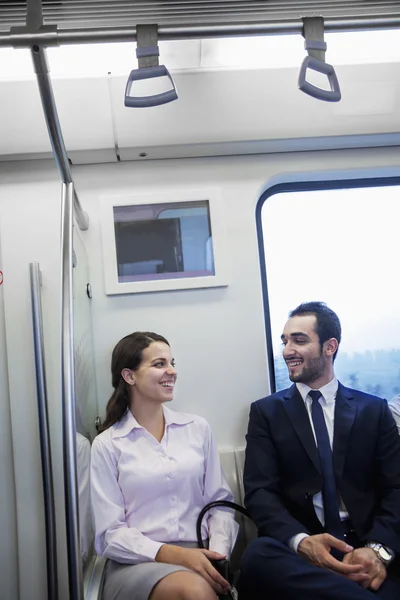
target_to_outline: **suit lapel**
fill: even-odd
[[[335,405],[334,422],[333,457],[334,468],[337,481],[341,480],[350,435],[351,431],[357,411],[357,407],[350,390],[339,384]]]
[[[283,405],[294,429],[316,469],[320,472],[319,457],[308,414],[302,397],[294,384],[287,392],[284,397]]]

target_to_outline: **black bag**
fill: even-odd
[[[235,587],[239,573],[232,572],[229,560],[224,559],[222,560],[213,560],[211,561],[216,570],[230,583],[231,588],[226,595],[219,595],[220,600],[238,600],[238,593]],[[247,510],[239,504],[225,500],[218,500],[205,505],[199,514],[196,525],[196,530],[197,540],[199,548],[204,548],[204,545],[201,534],[201,527],[204,516],[209,510],[215,507],[226,507],[231,508],[249,518],[250,518]]]

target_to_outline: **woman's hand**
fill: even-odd
[[[156,562],[160,562],[184,566],[202,576],[218,594],[225,594],[230,588],[229,582],[223,578],[213,566],[209,560],[222,560],[227,557],[211,550],[202,549],[184,548],[167,544],[164,544],[159,550],[155,558]]]

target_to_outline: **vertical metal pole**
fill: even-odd
[[[44,348],[43,327],[41,297],[41,281],[39,263],[30,263],[31,302],[32,308],[33,331],[38,411],[43,488],[45,511],[46,539],[47,578],[48,598],[58,600],[58,584],[56,538],[56,526],[54,492],[48,413],[48,408]]]
[[[43,110],[56,163],[62,179],[63,183],[67,184],[72,182],[72,177],[68,158],[64,142],[56,106],[50,77],[45,48],[34,44],[31,49],[31,53],[35,72],[37,79]],[[89,226],[89,221],[87,213],[83,210],[78,197],[74,189],[74,203],[76,219],[81,230],[87,230]]]
[[[79,511],[77,477],[76,440],[76,426],[75,411],[76,405],[75,386],[74,351],[73,341],[74,337],[73,292],[73,202],[74,191],[72,182],[62,185],[61,267],[61,280],[62,284],[61,301],[61,387],[63,434],[64,482],[65,492],[66,524],[68,563],[70,590],[69,600],[83,600],[83,583],[79,533]]]

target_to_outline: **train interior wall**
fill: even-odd
[[[0,238],[0,410],[1,414],[0,425],[0,523],[0,529],[2,533],[0,540],[0,577],[1,585],[0,598],[12,598],[18,587],[17,530],[15,499],[14,460],[13,459],[10,402],[6,339],[6,327],[4,309],[3,267],[1,248],[1,235]]]
[[[158,331],[170,340],[177,363],[179,376],[174,409],[202,414],[209,420],[220,447],[243,446],[250,402],[268,394],[269,385],[255,209],[260,195],[268,187],[278,182],[388,176],[400,175],[400,157],[397,148],[380,148],[211,158],[181,159],[79,166],[72,169],[81,202],[90,217],[90,230],[78,234],[87,253],[89,278],[93,288],[92,311],[98,413],[102,415],[110,392],[110,351],[121,337],[137,329]],[[28,264],[33,261],[39,261],[43,277],[42,293],[51,436],[56,494],[60,599],[66,600],[67,578],[63,497],[61,430],[59,333],[60,247],[60,179],[53,160],[0,163],[0,211],[2,260],[5,282],[0,288],[0,328],[4,327],[1,317],[1,293],[4,298],[8,368],[18,530],[18,559],[20,600],[42,600],[46,591],[44,522],[34,366]],[[105,295],[100,218],[101,197],[213,188],[219,190],[229,258],[229,286],[218,288],[109,296]],[[10,541],[16,528],[13,514],[12,459],[9,454],[9,489],[8,496]],[[3,412],[2,428],[8,427],[6,377],[1,377]],[[301,262],[301,252],[297,240],[287,239],[282,229],[282,244],[290,244]],[[312,276],[312,265],[300,264],[306,274]],[[282,286],[290,289],[290,281],[282,281]]]

